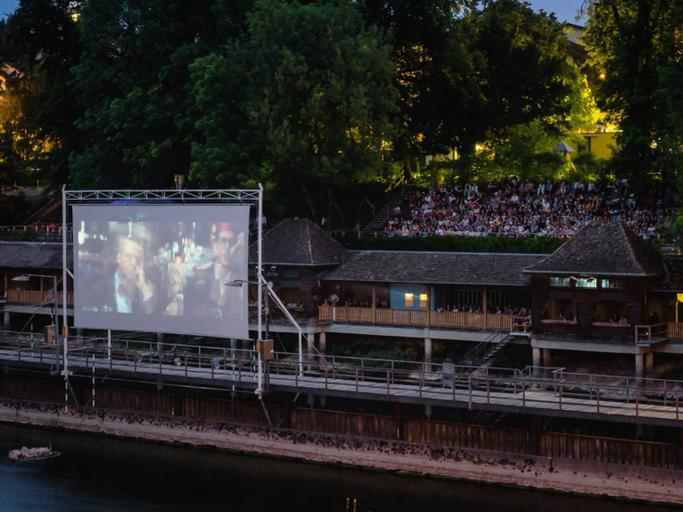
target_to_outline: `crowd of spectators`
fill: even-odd
[[[568,181],[535,183],[512,179],[499,183],[490,183],[484,186],[468,184],[464,186],[436,187],[425,190],[413,190],[405,205],[396,207],[386,226],[387,233],[408,236],[424,234],[458,234],[475,235],[494,234],[517,235],[543,235],[557,237],[572,235],[593,219],[600,218],[623,222],[644,238],[650,238],[658,234],[667,217],[671,205],[660,195],[652,194],[642,195],[639,200],[627,180],[619,180],[614,183]]]

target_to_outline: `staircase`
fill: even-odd
[[[39,209],[33,212],[29,217],[24,220],[24,224],[36,224],[57,223],[61,223],[61,195],[53,193],[46,203],[42,205]]]
[[[497,343],[492,346],[476,364],[478,371],[489,366],[489,365],[498,352],[499,352],[508,344],[512,341],[513,337],[511,334],[507,334]]]
[[[483,370],[488,367],[495,356],[512,341],[515,337],[513,333],[497,332],[478,344],[472,349],[465,354],[460,363],[461,365],[465,365],[475,367],[471,374],[475,374]]]
[[[409,189],[403,186],[400,186],[392,191],[388,199],[385,203],[369,220],[363,227],[364,231],[376,232],[383,231],[386,227],[387,223],[394,215],[394,210],[396,206],[400,206],[403,208],[405,202],[409,196]]]

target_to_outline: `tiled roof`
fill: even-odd
[[[424,252],[402,251],[348,251],[346,262],[338,267],[323,274],[320,279],[331,281],[427,283],[442,284],[517,286],[530,286],[530,278],[524,274],[523,269],[541,260],[546,255],[490,253]]]
[[[0,267],[11,268],[52,269],[62,269],[62,244],[58,243],[22,242],[0,242]],[[67,248],[68,261],[71,262],[71,257],[72,249],[70,244]]]
[[[264,264],[276,265],[321,266],[337,265],[343,262],[346,251],[345,247],[338,242],[309,219],[285,219],[263,234],[263,260]],[[250,263],[256,263],[257,255],[256,251],[257,247],[255,242],[250,247]]]
[[[550,255],[525,270],[530,273],[577,274],[592,274],[623,276],[650,276],[663,275],[665,271],[661,257],[656,250],[621,223],[596,220],[587,225]]]

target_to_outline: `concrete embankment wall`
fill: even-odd
[[[210,448],[263,456],[280,457],[315,463],[338,464],[369,469],[465,480],[561,492],[610,497],[683,506],[683,491],[679,484],[683,479],[683,472],[605,463],[585,463],[548,457],[514,455],[491,451],[437,447],[398,441],[373,440],[254,427],[229,425],[210,421],[154,415],[127,411],[86,410],[65,412],[62,406],[21,402],[0,402],[0,422],[63,429],[101,435]]]
[[[251,395],[238,395],[232,400],[229,392],[189,391],[185,389],[154,389],[148,385],[140,386],[105,381],[96,384],[95,403],[98,408],[142,412],[172,417],[183,417],[258,426],[273,426],[306,432],[325,433],[364,438],[392,440],[431,445],[499,451],[523,455],[537,455],[591,462],[605,462],[668,469],[683,468],[683,444],[680,431],[677,435],[653,436],[656,440],[631,439],[609,434],[564,432],[544,429],[538,417],[522,417],[515,427],[495,423],[483,424],[463,419],[438,420],[408,413],[400,407],[395,407],[388,412],[363,412],[363,407],[340,410],[333,405],[325,408],[308,406],[302,396],[294,404],[292,396],[268,396],[262,404]],[[57,377],[15,374],[6,374],[0,381],[0,397],[62,403],[64,398],[63,381]],[[92,388],[87,380],[74,380],[71,405],[92,405]]]

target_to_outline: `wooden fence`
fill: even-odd
[[[36,290],[29,290],[7,289],[7,301],[13,303],[32,305],[36,306],[41,305],[51,306],[53,303],[53,295],[51,290],[44,291]],[[67,305],[73,305],[73,292],[67,292]],[[60,307],[63,303],[63,295],[60,291],[57,295],[57,302]]]
[[[480,425],[445,422],[420,419],[408,419],[404,427],[404,440],[409,442],[436,445],[444,445],[461,448],[470,448],[503,451],[522,454],[529,453],[529,441],[527,432],[522,429],[505,428]]]
[[[667,324],[667,337],[671,339],[683,340],[683,323],[671,322]]]
[[[541,435],[539,442],[539,454],[544,456],[589,461],[656,467],[670,469],[679,467],[678,454],[678,445],[674,443],[655,442],[602,437],[586,435],[545,432]]]
[[[513,315],[491,314],[444,311],[433,311],[406,310],[382,308],[334,306],[319,306],[319,320],[324,321],[354,323],[427,327],[451,328],[488,329],[508,331],[513,330]]]

